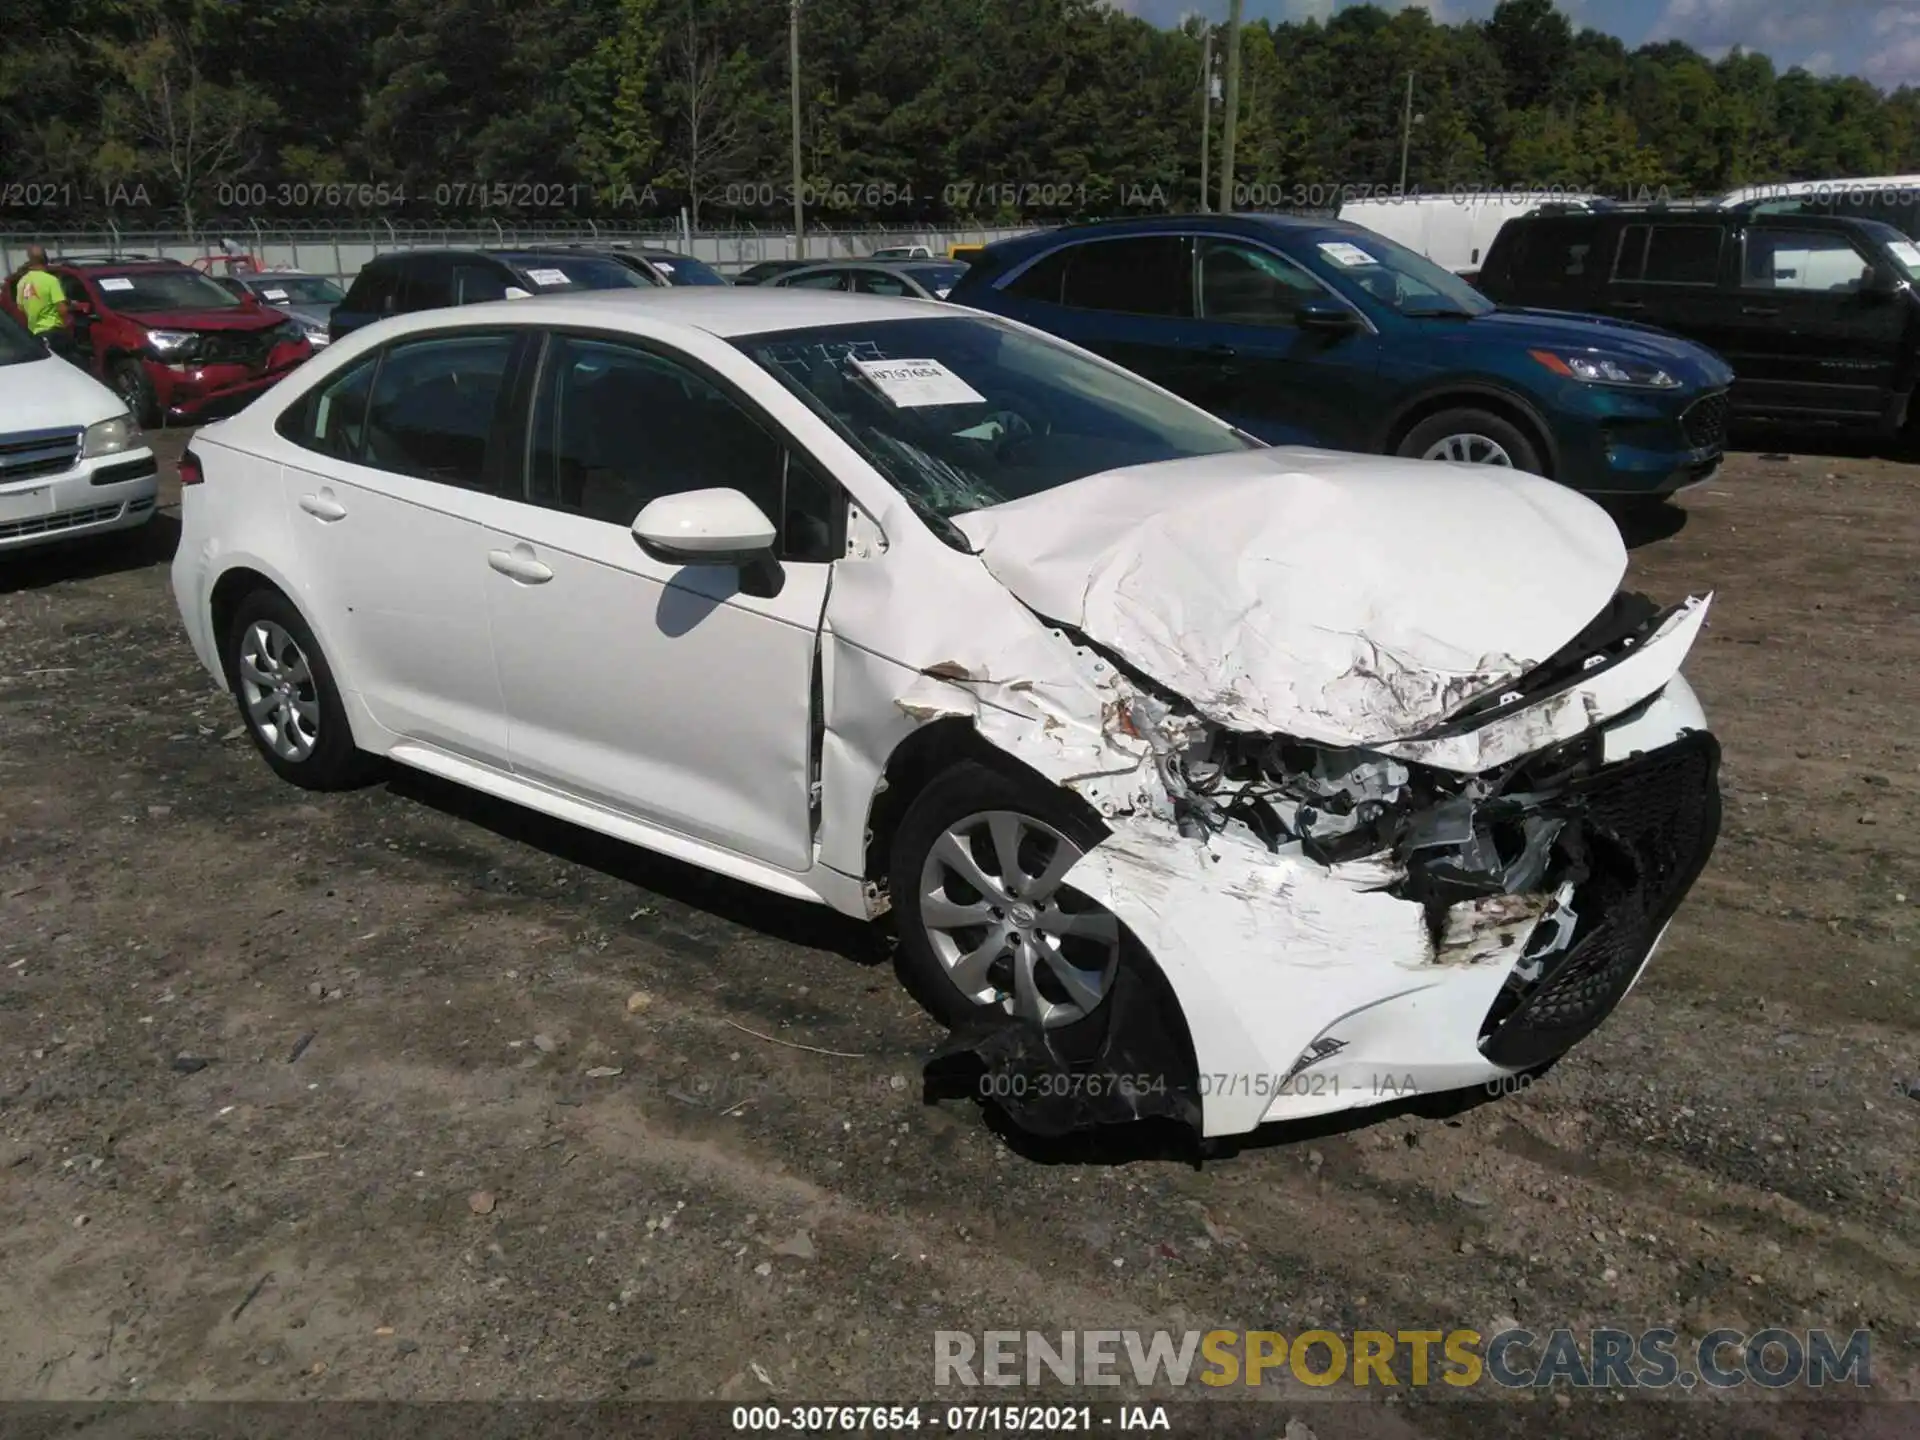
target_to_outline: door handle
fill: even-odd
[[[1774,306],[1743,305],[1740,312],[1745,315],[1759,317],[1771,317],[1779,314],[1779,308]]]
[[[319,494],[307,494],[300,497],[298,503],[305,512],[325,522],[333,522],[345,518],[348,512],[345,507],[334,500],[329,492],[323,492]]]
[[[1218,359],[1233,359],[1238,354],[1234,347],[1224,344],[1213,344],[1206,347],[1204,352],[1208,357]]]
[[[554,577],[551,568],[535,560],[527,546],[518,546],[514,551],[500,550],[488,551],[488,562],[491,568],[521,583],[530,584],[544,583]]]
[[[1617,300],[1613,302],[1614,308],[1621,310],[1630,310],[1637,311],[1645,309],[1645,302],[1629,300]]]

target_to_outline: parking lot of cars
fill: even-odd
[[[50,549],[10,560],[0,582],[0,1176],[13,1224],[1,1252],[0,1387],[13,1396],[681,1396],[870,1398],[924,1392],[935,1328],[1498,1328],[1501,1324],[1872,1328],[1876,1393],[1910,1394],[1920,1356],[1920,1057],[1915,935],[1920,470],[1868,454],[1741,452],[1679,507],[1636,518],[1630,584],[1668,597],[1711,586],[1715,607],[1687,668],[1725,748],[1721,843],[1648,973],[1605,1027],[1539,1080],[1458,1110],[1413,1101],[1245,1136],[1201,1161],[1177,1126],[1039,1142],[965,1097],[923,1100],[919,1066],[941,1033],[895,984],[887,950],[866,928],[412,773],[341,795],[306,794],[273,777],[184,641],[168,590],[184,430],[157,435],[164,485],[142,549]],[[1394,1435],[1487,1434],[1487,1411],[1414,1401]],[[1320,1436],[1345,1433],[1323,1407],[1309,1418]]]

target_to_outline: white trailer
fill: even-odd
[[[1496,190],[1364,199],[1347,203],[1338,211],[1338,219],[1363,226],[1419,253],[1447,269],[1472,279],[1500,228],[1508,219],[1529,213],[1544,204],[1585,205],[1595,197],[1554,192]]]

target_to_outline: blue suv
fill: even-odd
[[[1091,350],[1195,402],[1264,441],[1511,466],[1548,476],[1591,496],[1657,498],[1709,478],[1722,462],[1732,370],[1712,351],[1645,325],[1561,312],[1501,308],[1450,272],[1369,230],[1332,221],[1259,215],[1195,215],[1065,227],[987,246],[949,296],[951,302],[1017,319]]]

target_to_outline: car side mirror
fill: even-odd
[[[241,303],[244,308],[256,310],[263,307],[259,297],[251,290],[243,289],[241,293]]]
[[[1353,310],[1343,303],[1331,297],[1321,296],[1302,301],[1295,310],[1295,321],[1301,328],[1326,333],[1338,333],[1352,330],[1358,326],[1359,318]]]
[[[1899,294],[1905,283],[1885,269],[1876,268],[1862,283],[1858,292],[1863,298],[1876,302],[1884,302]]]
[[[649,556],[668,564],[747,567],[773,558],[777,534],[774,525],[751,499],[735,488],[709,488],[658,497],[642,509],[630,527],[636,541]]]

